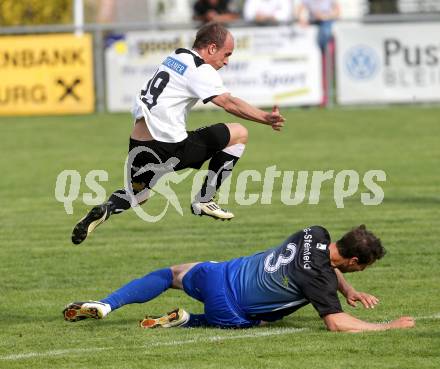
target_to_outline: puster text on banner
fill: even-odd
[[[403,24],[390,24],[368,25],[360,24],[336,25],[335,30],[337,45],[337,79],[338,103],[343,104],[386,103],[415,103],[440,101],[440,25],[436,23],[405,23]]]

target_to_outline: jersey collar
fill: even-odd
[[[196,67],[198,67],[206,63],[205,62],[201,57],[195,50],[191,50],[184,48],[180,48],[175,51],[176,54],[186,53],[189,54],[193,56]]]

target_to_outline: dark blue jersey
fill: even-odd
[[[319,226],[312,226],[292,235],[279,246],[251,256],[234,259],[228,262],[227,269],[227,280],[233,296],[241,310],[251,319],[260,319],[268,321],[278,320],[305,305],[311,303],[321,316],[342,311],[337,294],[338,283],[336,274],[330,264],[329,247],[331,240],[327,230]]]

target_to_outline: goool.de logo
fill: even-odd
[[[364,80],[371,79],[376,73],[379,67],[379,59],[374,49],[370,47],[361,45],[350,48],[347,52],[345,56],[345,65],[348,72],[351,77],[357,80]]]

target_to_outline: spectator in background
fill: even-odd
[[[245,0],[243,11],[243,16],[246,21],[261,24],[266,24],[287,23],[292,21],[294,13],[292,0]]]
[[[399,13],[398,7],[397,0],[389,0],[385,1],[381,0],[368,0],[369,4],[370,14],[394,14]],[[409,4],[413,4],[417,6],[417,5],[421,3],[423,4],[423,0],[422,2],[418,1],[419,2],[413,1],[414,2],[408,1],[406,2]],[[433,4],[436,1],[432,1]]]
[[[97,14],[96,19],[98,23],[110,23],[114,21],[115,11],[115,1],[113,0],[101,0],[97,1]]]
[[[309,23],[318,25],[319,29],[318,42],[321,49],[324,52],[328,44],[332,39],[332,23],[340,16],[340,10],[338,2],[335,0],[303,0],[298,7],[297,16],[299,21],[302,26],[307,26]]]
[[[239,14],[230,10],[230,0],[199,0],[195,2],[193,9],[194,13],[193,19],[205,23],[213,21],[215,22],[226,23],[233,21],[239,18]]]
[[[337,0],[302,0],[297,10],[297,15],[300,25],[305,26],[309,24],[314,24],[319,27],[318,34],[318,43],[321,50],[322,58],[322,77],[323,98],[321,104],[322,106],[326,106],[329,101],[329,88],[330,87],[333,79],[334,61],[334,46],[332,30],[333,22],[340,16],[340,8]]]

